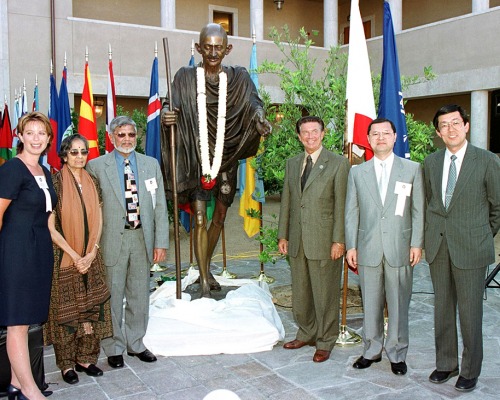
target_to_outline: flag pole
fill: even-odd
[[[362,342],[362,338],[352,329],[347,326],[347,308],[348,286],[348,272],[349,270],[347,261],[344,255],[344,260],[343,265],[344,269],[343,274],[342,304],[341,315],[341,322],[339,331],[339,335],[337,339],[336,344],[343,346],[355,345]],[[350,165],[352,165],[352,143],[347,142],[347,155]],[[347,122],[346,124],[346,130],[347,128]],[[347,111],[346,114],[347,117]]]
[[[178,204],[177,185],[176,162],[176,125],[170,125],[170,154],[173,203],[174,215],[174,235],[175,251],[176,273],[176,298],[181,300],[181,294],[182,290],[181,285],[181,265],[180,248],[179,225]],[[166,70],[167,87],[169,102],[169,110],[173,112],[173,102],[171,90],[171,75],[169,51],[168,38],[163,38]]]

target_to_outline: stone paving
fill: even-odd
[[[496,399],[500,398],[500,347],[498,330],[500,325],[500,289],[490,288],[485,292],[484,311],[484,355],[483,370],[476,390],[465,394],[454,390],[455,378],[444,384],[438,385],[429,382],[428,377],[434,368],[433,309],[433,292],[428,266],[424,261],[415,267],[413,295],[410,310],[410,345],[407,358],[408,374],[402,377],[392,375],[390,364],[384,354],[382,362],[361,371],[352,368],[352,364],[362,352],[361,345],[336,347],[329,361],[319,364],[312,362],[314,348],[308,346],[298,350],[285,350],[279,342],[272,351],[250,354],[177,357],[160,357],[156,363],[147,364],[125,355],[125,367],[117,370],[110,369],[102,352],[98,365],[105,371],[102,377],[93,378],[80,373],[80,382],[75,385],[65,384],[56,366],[52,347],[47,348],[44,357],[47,381],[54,392],[50,399],[96,400],[105,399],[155,399],[200,400],[214,389],[228,389],[236,393],[242,400],[347,399]],[[239,278],[249,278],[259,273],[259,263],[255,260],[238,259],[228,263],[228,270],[237,274]],[[285,261],[280,261],[275,265],[266,266],[265,273],[277,279],[271,286],[290,284],[289,268]],[[295,338],[296,327],[290,309],[277,308],[286,332],[286,341]],[[362,314],[348,315],[347,325],[359,332],[362,322]],[[349,272],[349,284],[356,284],[358,278]],[[219,274],[222,267],[216,266],[212,271]]]

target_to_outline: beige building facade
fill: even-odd
[[[89,62],[95,99],[105,100],[107,89],[108,49],[111,44],[117,99],[117,103],[127,109],[147,107],[151,69],[156,43],[158,48],[161,97],[166,95],[165,61],[162,41],[165,36],[169,41],[172,73],[189,61],[193,41],[197,42],[200,28],[208,22],[220,22],[229,32],[234,49],[226,59],[226,63],[248,66],[252,44],[252,32],[257,37],[258,60],[277,60],[279,53],[267,37],[270,27],[288,25],[293,34],[303,26],[316,42],[311,54],[318,59],[318,73],[330,46],[345,43],[349,26],[350,0],[285,0],[278,12],[276,0],[47,0],[0,0],[0,96],[5,96],[9,105],[13,104],[15,93],[25,80],[28,99],[31,104],[35,80],[38,76],[41,111],[48,110],[49,77],[51,58],[55,66],[54,72],[58,86],[66,53],[70,102],[78,110],[82,90],[86,46],[89,52]],[[500,25],[500,0],[389,0],[395,27],[401,75],[421,75],[425,66],[431,66],[438,77],[432,81],[412,86],[403,94],[407,100],[406,111],[414,114],[416,118],[428,122],[438,107],[449,102],[461,103],[471,114],[471,142],[500,154],[500,43],[497,32]],[[360,9],[368,37],[368,47],[373,74],[380,74],[382,58],[383,1],[379,0],[360,0]],[[260,84],[270,91],[274,102],[279,103],[282,98],[278,83],[270,76],[259,76]],[[104,115],[97,121],[104,124]]]

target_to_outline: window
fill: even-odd
[[[363,25],[365,37],[365,39],[369,39],[369,38],[373,37],[374,29],[374,20],[373,16],[367,18],[363,21]],[[341,40],[340,40],[342,45],[346,45],[350,43],[349,42],[350,24],[346,24],[341,26]]]
[[[233,15],[229,13],[214,11],[213,14],[213,22],[222,26],[225,30],[228,35],[233,35]]]
[[[220,24],[226,31],[228,35],[234,36],[238,36],[238,9],[236,8],[226,7],[213,5],[209,5],[209,22],[214,23]]]

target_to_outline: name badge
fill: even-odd
[[[406,198],[411,195],[412,184],[398,181],[396,181],[394,193],[397,195],[397,200],[395,212],[395,216],[403,216],[405,206]]]
[[[35,178],[40,189],[48,189],[48,185],[46,181],[45,176],[35,176]]]
[[[48,185],[46,179],[44,175],[40,175],[42,176],[36,176],[34,177],[40,189],[43,190],[45,196],[46,202],[46,212],[51,212],[52,210],[52,203],[49,191],[48,190]]]
[[[145,180],[145,183],[147,191],[155,191],[158,187],[157,182],[155,177],[148,179]]]
[[[156,205],[156,190],[158,187],[158,185],[155,177],[144,180],[146,181],[145,182],[145,183],[147,191],[150,192],[152,199],[153,210],[155,209]]]

